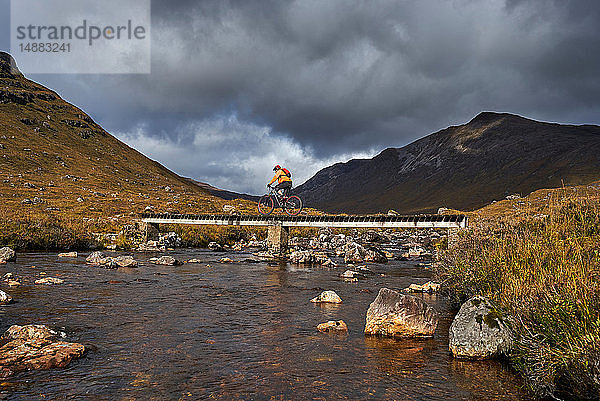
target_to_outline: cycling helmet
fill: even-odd
[[[273,171],[276,171],[282,168],[281,167],[280,165],[276,165],[273,169]]]

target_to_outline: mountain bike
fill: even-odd
[[[261,215],[270,215],[273,211],[277,203],[288,215],[295,216],[301,212],[303,206],[302,201],[299,197],[294,195],[292,196],[279,195],[278,191],[273,187],[269,187],[269,193],[260,197],[258,204],[258,210]]]

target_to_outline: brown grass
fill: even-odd
[[[510,358],[516,368],[522,372],[533,389],[542,396],[558,395],[592,399],[600,397],[600,196],[597,185],[538,191],[526,198],[499,202],[471,214],[473,227],[461,235],[457,246],[445,253],[437,274],[454,299],[459,302],[479,293],[492,299],[511,324],[517,337],[516,346]]]

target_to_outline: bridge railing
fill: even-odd
[[[178,214],[166,213],[142,213],[141,218],[144,222],[154,224],[178,224],[211,225],[254,226],[271,226],[278,225],[286,227],[321,227],[344,228],[464,228],[468,226],[468,218],[464,215],[350,215],[293,216],[281,215],[262,216],[258,215],[225,215],[221,214],[211,215]]]

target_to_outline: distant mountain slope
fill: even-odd
[[[191,213],[198,212],[222,212],[223,200],[211,195],[209,191],[178,175],[123,143],[108,133],[81,110],[65,101],[56,93],[26,78],[17,70],[13,59],[9,54],[0,52],[0,201],[1,213],[35,215],[52,214],[96,218],[109,216],[134,214],[151,205],[158,209]]]
[[[466,210],[477,208],[513,193],[526,194],[541,188],[550,188],[573,184],[586,184],[600,178],[600,127],[589,125],[576,126],[538,122],[511,114],[483,112],[465,125],[453,126],[432,134],[401,148],[389,148],[370,160],[352,160],[346,163],[339,163],[324,169],[296,189],[307,205],[327,211],[352,213],[383,212],[392,209],[404,213],[435,211],[440,206]]]
[[[217,188],[207,183],[202,182],[191,179],[188,179],[205,190],[212,195],[224,200],[229,200],[242,199],[257,202],[260,197],[255,195],[243,194],[225,190]]]

